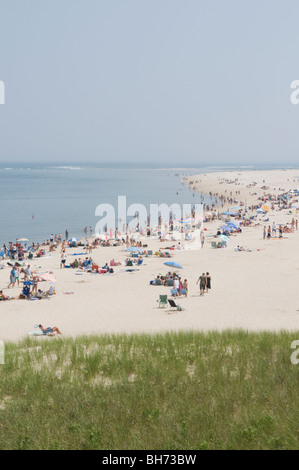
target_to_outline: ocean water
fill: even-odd
[[[200,169],[179,169],[111,167],[83,166],[50,165],[46,166],[30,165],[17,165],[11,166],[7,165],[0,166],[0,199],[1,203],[0,218],[0,246],[18,238],[26,238],[30,241],[41,242],[50,238],[50,234],[65,234],[66,228],[70,235],[81,239],[84,235],[83,229],[90,226],[95,227],[100,218],[95,216],[95,210],[98,205],[103,203],[112,204],[115,208],[117,217],[117,208],[118,196],[127,196],[127,207],[134,203],[144,204],[149,210],[149,204],[158,204],[165,203],[169,205],[174,203],[183,204],[200,204],[202,200],[199,194],[194,193],[181,183],[183,175],[198,174]],[[206,195],[205,200],[206,204],[211,204],[211,198]],[[132,219],[128,217],[127,222]]]
[[[127,196],[127,207],[134,203],[144,204],[149,211],[149,205],[165,203],[169,205],[176,203],[181,204],[202,204],[202,196],[189,190],[182,182],[182,176],[218,171],[277,169],[282,167],[266,165],[257,167],[251,166],[214,166],[179,168],[165,168],[152,165],[127,165],[120,166],[108,164],[99,166],[94,164],[72,165],[50,164],[52,165],[20,164],[16,165],[0,164],[0,246],[18,238],[26,238],[30,241],[41,242],[50,238],[50,234],[64,234],[67,228],[70,237],[84,238],[84,227],[95,227],[100,218],[95,216],[96,207],[102,203],[112,204],[116,211],[116,219],[118,196]],[[204,202],[210,205],[213,201],[209,196],[205,195]],[[131,221],[128,217],[127,223]]]

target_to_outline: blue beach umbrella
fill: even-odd
[[[236,226],[234,223],[228,222],[226,225],[236,230],[238,230],[237,224]]]
[[[174,268],[183,269],[183,267],[177,263],[176,262],[172,262],[168,261],[170,262],[165,262],[164,265]]]
[[[79,242],[77,241],[79,240],[74,237],[71,238],[67,241],[70,242]]]
[[[235,212],[229,211],[225,211],[227,212],[222,212],[222,215],[229,215],[234,216],[237,214]]]
[[[226,225],[222,225],[224,226],[221,226],[221,228],[223,231],[227,231],[231,232],[232,231],[232,227]]]

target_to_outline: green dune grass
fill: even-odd
[[[126,335],[81,337],[76,339],[56,338],[28,338],[19,344],[5,344],[5,364],[0,366],[0,449],[79,449],[128,450],[263,449],[298,449],[299,435],[299,409],[298,404],[299,366],[291,363],[291,343],[299,337],[299,332],[263,333],[249,333],[242,331],[227,331],[204,333],[174,333],[154,335]]]

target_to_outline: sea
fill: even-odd
[[[245,166],[239,167],[227,166],[172,168],[147,165],[89,164],[13,164],[0,164],[0,246],[10,241],[14,242],[21,237],[31,242],[42,242],[50,239],[51,234],[65,234],[67,229],[69,236],[81,239],[86,236],[84,228],[88,229],[87,235],[90,235],[90,226],[94,231],[99,218],[96,214],[96,207],[101,204],[111,204],[115,209],[117,218],[118,196],[126,196],[127,207],[134,203],[142,204],[149,210],[150,204],[192,204],[210,204],[214,201],[210,196],[192,192],[183,181],[184,176],[193,175],[215,171],[252,170],[254,166]]]

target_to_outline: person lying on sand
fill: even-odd
[[[51,336],[55,336],[56,332],[58,335],[62,335],[62,334],[58,328],[59,327],[51,327],[45,328],[40,324],[38,326],[43,333],[44,335]]]
[[[7,300],[11,300],[15,299],[13,297],[4,295],[2,289],[0,292],[0,302],[1,300],[3,301]]]

